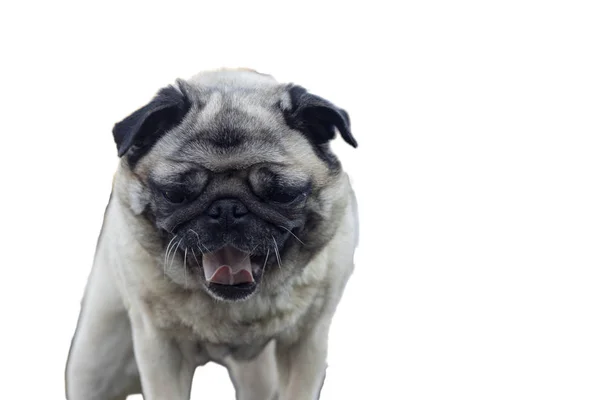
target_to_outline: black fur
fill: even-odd
[[[344,110],[335,106],[330,102],[318,96],[311,94],[301,86],[293,85],[289,85],[288,90],[291,100],[292,105],[291,110],[286,110],[284,114],[287,124],[292,128],[301,131],[313,143],[319,145],[325,144],[335,137],[335,128],[339,131],[343,139],[349,144],[354,147],[358,145],[350,130],[350,121],[348,113]]]
[[[136,111],[114,126],[113,135],[118,151],[119,158],[126,155],[128,163],[132,168],[152,147],[166,132],[181,122],[191,107],[191,102],[184,93],[173,86],[169,86],[160,90],[150,103]]]

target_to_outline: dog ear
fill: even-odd
[[[287,125],[292,128],[300,131],[312,142],[316,144],[322,144],[332,140],[335,136],[335,128],[339,131],[342,137],[347,143],[356,148],[358,144],[352,134],[350,128],[350,119],[348,113],[344,110],[335,106],[330,102],[318,96],[312,94],[302,87],[297,85],[288,85],[288,92],[290,99],[290,105],[281,105]]]
[[[187,95],[182,90],[180,82],[175,86],[169,86],[160,90],[148,104],[137,110],[120,122],[116,123],[112,132],[118,151],[119,158],[127,154],[130,163],[134,163],[140,158],[169,130],[181,122],[191,107],[191,103]]]

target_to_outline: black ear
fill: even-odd
[[[288,85],[288,91],[291,102],[290,107],[282,106],[287,124],[292,128],[303,132],[313,143],[322,144],[332,140],[335,136],[335,128],[339,131],[343,139],[349,144],[354,147],[358,145],[350,130],[350,121],[348,113],[344,110],[335,106],[330,102],[318,96],[311,94],[301,86],[293,85]]]
[[[139,109],[113,127],[113,135],[118,151],[119,158],[127,153],[129,162],[133,164],[149,151],[162,135],[181,122],[191,107],[191,102],[179,86],[169,86],[160,90],[150,103]]]

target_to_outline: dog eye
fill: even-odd
[[[288,204],[300,199],[306,197],[306,192],[300,191],[288,191],[279,189],[281,190],[276,190],[269,193],[268,198],[271,201],[278,203],[284,204]]]
[[[168,201],[172,203],[177,204],[185,202],[188,198],[187,194],[179,191],[174,191],[170,190],[172,191],[163,191],[162,193],[164,198]]]

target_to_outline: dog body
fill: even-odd
[[[67,399],[123,399],[129,394],[143,392],[145,400],[188,400],[195,368],[211,360],[227,366],[239,399],[317,399],[325,375],[328,328],[346,283],[353,270],[353,256],[358,238],[356,201],[348,178],[328,146],[337,129],[347,142],[355,146],[346,112],[297,86],[279,84],[269,76],[250,71],[222,70],[203,73],[163,90],[147,105],[117,124],[113,132],[121,160],[114,183],[66,369]]]

